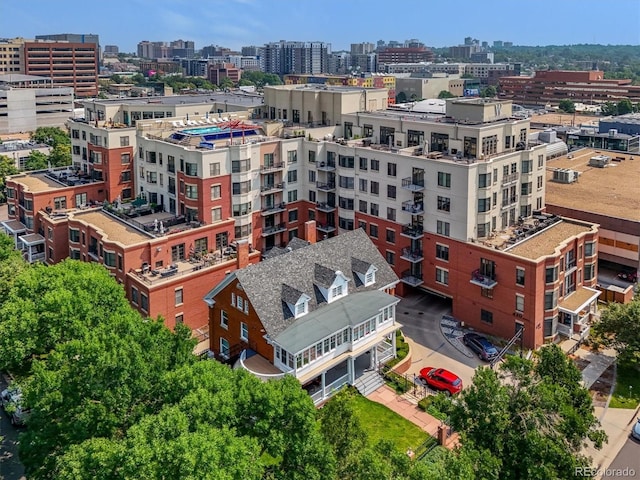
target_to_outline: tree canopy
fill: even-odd
[[[564,112],[569,113],[573,113],[576,111],[575,108],[575,104],[572,100],[566,99],[564,99],[559,102],[558,108]]]
[[[440,99],[453,98],[456,96],[447,90],[443,90],[439,92],[438,97]]]
[[[622,362],[627,362],[636,366],[640,366],[640,300],[637,295],[632,302],[626,304],[614,303],[610,303],[606,308],[602,310],[600,320],[593,325],[593,330],[596,340],[605,346],[616,349]]]
[[[0,155],[0,203],[6,203],[6,185],[5,180],[7,176],[19,173],[19,171],[15,164],[14,160],[9,157],[4,155]]]

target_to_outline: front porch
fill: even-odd
[[[21,222],[17,220],[7,220],[0,223],[1,227],[7,235],[13,238],[14,244],[16,249],[20,249],[19,236],[27,234],[27,229],[25,225]]]
[[[580,341],[588,336],[591,321],[597,316],[597,300],[601,293],[600,291],[586,287],[579,287],[578,289],[559,304],[558,333],[563,336],[575,340]]]
[[[39,234],[33,233],[18,237],[19,249],[22,250],[24,258],[28,263],[44,262],[46,257],[45,248],[45,240],[43,236]]]

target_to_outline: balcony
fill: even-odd
[[[329,213],[335,211],[336,207],[335,205],[331,205],[325,202],[320,202],[316,204],[316,209],[319,211]]]
[[[424,204],[422,201],[416,202],[412,200],[402,202],[402,211],[409,213],[413,215],[420,215],[424,214]]]
[[[411,270],[407,270],[401,273],[401,281],[411,286],[416,287],[423,283],[423,274],[420,272],[412,272]]]
[[[282,212],[286,210],[286,203],[282,202],[283,203],[266,205],[261,209],[261,214],[262,216],[266,216]]]
[[[505,198],[502,202],[501,208],[504,209],[508,208],[518,203],[518,199],[517,196],[513,196],[506,199]]]
[[[335,225],[333,225],[317,223],[316,225],[318,230],[319,230],[326,233],[334,232],[336,229]]]
[[[408,177],[403,179],[402,180],[402,188],[410,191],[417,192],[425,190],[425,183],[424,178],[419,179],[419,178]]]
[[[510,174],[504,176],[501,183],[502,186],[506,186],[514,183],[518,181],[519,177],[519,173],[517,172],[515,173]]]
[[[498,284],[495,274],[491,275],[487,275],[483,274],[480,270],[475,270],[472,274],[471,278],[470,283],[477,285],[483,288],[492,289]]]
[[[401,235],[413,239],[418,239],[423,237],[424,231],[423,226],[419,224],[407,224],[402,227]]]
[[[331,161],[333,162],[318,162],[317,161],[316,166],[319,171],[327,171],[327,172],[331,171],[335,171],[336,166],[335,161]]]
[[[280,182],[282,183],[273,184],[269,184],[261,186],[261,194],[264,195],[269,193],[273,193],[278,192],[283,190],[285,186],[285,182]]]
[[[260,234],[264,237],[271,235],[272,235],[286,231],[286,227],[285,223],[281,223],[276,225],[270,226],[265,226],[262,230],[262,234]]]
[[[401,258],[410,262],[415,263],[419,262],[423,260],[423,251],[419,249],[412,250],[411,248],[405,247],[402,251]]]
[[[268,173],[283,170],[285,166],[284,162],[278,162],[280,163],[276,163],[265,165],[260,166],[260,173]]]
[[[325,191],[331,191],[335,190],[335,183],[316,182],[316,187],[318,190]]]

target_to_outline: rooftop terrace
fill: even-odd
[[[572,209],[640,222],[640,158],[620,152],[606,152],[589,149],[581,149],[547,162],[546,205],[555,205]],[[569,169],[579,172],[579,176],[576,182],[566,184],[552,181],[553,171],[558,168]],[[590,158],[601,154],[605,154],[611,157],[611,162],[603,168],[597,168],[588,165]]]
[[[72,167],[61,167],[38,171],[29,172],[13,175],[7,178],[20,183],[26,187],[26,190],[34,193],[66,188],[70,186],[102,182],[102,180],[97,180],[93,179],[88,175],[72,169]]]

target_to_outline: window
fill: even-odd
[[[245,181],[241,182],[233,182],[232,185],[232,193],[233,195],[237,195],[246,194],[250,192],[251,188],[251,181]]]
[[[493,289],[485,288],[481,288],[481,296],[482,296],[486,298],[493,299]]]
[[[545,273],[545,283],[549,284],[554,282],[557,281],[558,277],[558,266],[554,266],[552,267],[547,267]]]
[[[181,305],[183,302],[183,289],[181,288],[175,290],[174,294],[175,306]]]
[[[368,204],[367,202],[363,200],[359,200],[359,212],[364,213],[366,214],[368,211]]]
[[[364,171],[368,170],[368,159],[363,157],[362,156],[359,160],[359,169]]]
[[[391,199],[395,199],[396,197],[396,186],[392,185],[387,185],[387,197]]]
[[[354,169],[354,157],[350,156],[347,156],[339,155],[339,166],[341,167]]]
[[[105,266],[112,268],[116,268],[116,256],[115,252],[103,251],[104,257],[104,262]]]
[[[339,226],[341,229],[348,230],[353,230],[354,228],[354,222],[352,219],[342,218],[344,217],[339,217]]]
[[[544,165],[544,155],[540,154],[542,155],[538,155],[538,168],[542,168]]]
[[[222,337],[220,339],[220,356],[226,359],[228,359],[230,355],[230,346],[228,340]]]
[[[245,322],[241,322],[240,327],[241,327],[240,334],[240,338],[245,341],[248,341],[249,337],[249,331],[248,326]]]
[[[185,186],[185,196],[190,199],[197,199],[198,197],[198,189],[197,185],[193,185],[187,184]]]
[[[244,301],[243,297],[237,296],[236,301],[236,308],[242,311],[244,308]]]
[[[211,188],[211,200],[213,200],[221,198],[221,185],[212,185]]]
[[[373,224],[370,224],[370,236],[374,238],[378,238],[378,226]]]
[[[391,265],[395,265],[395,256],[394,252],[390,251],[386,251],[385,257],[388,264]]]
[[[387,210],[387,220],[394,221],[396,221],[396,209],[394,208],[388,207]]]
[[[438,172],[438,186],[448,188],[452,187],[451,186],[451,174],[449,173],[442,172]]]
[[[379,161],[374,159],[372,159],[371,162],[371,170],[374,171],[379,171]]]
[[[397,171],[397,166],[395,163],[391,163],[391,162],[387,164],[388,170],[388,176],[395,177],[396,177]]]
[[[309,170],[308,174],[309,180],[309,182],[314,183],[316,182],[316,171],[314,170]]]
[[[287,172],[287,182],[290,183],[296,183],[297,181],[297,170],[291,170]]]
[[[448,271],[444,269],[437,267],[436,268],[436,282],[444,285],[448,285]]]
[[[525,284],[525,270],[524,268],[516,267],[516,284],[522,286],[526,285]]]
[[[450,198],[446,197],[438,196],[437,199],[437,209],[441,211],[449,212],[450,210]]]
[[[249,158],[244,160],[233,160],[232,163],[232,173],[241,173],[246,172],[250,170],[250,162]]]
[[[171,173],[175,173],[176,170],[175,165],[175,157],[168,155],[167,158],[167,171]]]
[[[595,255],[596,252],[595,247],[596,243],[594,242],[586,242],[585,245],[584,251],[584,255],[585,257],[589,257]]]
[[[531,160],[524,160],[523,159],[521,169],[522,167],[522,173],[529,173],[533,171],[533,161]]]
[[[545,310],[551,310],[557,307],[558,290],[553,290],[553,291],[549,291],[545,292],[544,302],[544,306]]]
[[[525,303],[525,299],[524,295],[516,294],[516,306],[515,308],[517,312],[524,312]]]
[[[386,241],[393,244],[394,242],[395,244],[395,231],[391,229],[387,229],[386,232]]]
[[[140,306],[143,311],[148,312],[149,305],[148,302],[148,297],[146,294],[142,293],[140,295]]]
[[[595,276],[595,264],[591,263],[592,264],[585,264],[584,269],[584,280],[587,281],[592,280]]]
[[[371,181],[370,184],[370,193],[373,195],[378,195],[379,193],[379,183],[375,181]]]
[[[481,310],[481,321],[488,324],[492,324],[493,322],[493,313],[489,311],[482,309]]]
[[[297,162],[297,151],[295,150],[289,150],[291,151],[287,151],[287,158],[288,164],[298,163]]]
[[[314,151],[309,151],[308,159],[309,163],[316,163],[316,152]]]
[[[310,202],[315,203],[316,201],[316,192],[310,189],[308,197]]]
[[[220,326],[226,329],[228,329],[228,315],[226,311],[222,310],[221,311]]]
[[[449,222],[446,222],[438,220],[437,223],[437,234],[445,236],[450,236],[450,226]]]
[[[488,173],[484,174],[480,174],[479,176],[479,180],[478,184],[479,188],[486,188],[490,186],[491,184],[491,173]]]
[[[175,315],[175,323],[176,325],[183,324],[184,322],[184,315],[182,314],[179,314]]]
[[[209,171],[210,176],[216,176],[220,175],[220,163],[216,162],[217,163],[212,163],[209,165],[210,169],[210,173]]]
[[[129,137],[127,136],[121,136],[120,139],[120,146],[122,147],[129,146]]]
[[[374,203],[370,203],[370,214],[373,216],[378,216],[379,214],[379,208],[378,204]]]
[[[232,214],[234,217],[243,216],[250,214],[252,210],[252,202],[245,202],[247,203],[235,204],[232,207]]]
[[[354,178],[352,177],[343,176],[339,176],[339,186],[342,188],[350,189],[354,189]]]
[[[212,223],[218,222],[222,220],[222,210],[221,206],[216,208],[212,208],[211,212],[212,214]]]
[[[298,236],[298,230],[299,229],[295,228],[288,231],[288,239],[290,242],[293,238],[297,238]]]
[[[362,192],[368,192],[368,183],[367,179],[361,179],[363,178],[359,179],[359,191]]]
[[[479,198],[478,201],[478,213],[483,213],[488,212],[491,208],[491,198]]]
[[[287,194],[288,202],[291,203],[297,201],[297,190],[291,190],[293,191],[288,191]]]
[[[445,245],[437,244],[436,245],[436,258],[437,258],[441,260],[448,261],[449,259],[449,247]]]
[[[530,182],[526,183],[522,183],[521,186],[521,195],[530,195],[532,192],[532,183]]]
[[[124,153],[122,154],[121,155],[121,162],[122,164],[126,164],[130,163],[131,159],[131,155],[128,153]]]
[[[80,230],[74,229],[69,229],[69,241],[73,243],[78,243],[80,238],[79,231]]]
[[[132,287],[131,290],[131,300],[133,304],[137,305],[139,300],[138,299],[139,292],[137,291],[139,290],[134,287]]]
[[[343,292],[343,288],[342,285],[336,285],[332,290],[332,298],[335,298],[341,296]]]
[[[298,220],[298,210],[296,209],[294,210],[290,210],[288,213],[288,221],[290,222],[294,222]]]

